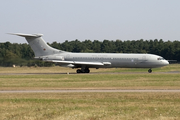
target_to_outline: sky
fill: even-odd
[[[104,40],[137,40],[142,39],[147,40],[162,39],[165,41],[169,40],[173,41],[176,40],[180,40],[180,0],[1,0],[0,9],[0,43],[8,41],[12,43],[27,43],[24,38],[16,36],[5,34],[8,33],[25,33],[30,34],[39,33],[43,34],[44,41],[51,43],[55,41],[62,44],[65,40],[71,41],[77,39],[81,41],[88,40],[94,41],[95,40],[103,41]]]

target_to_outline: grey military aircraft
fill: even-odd
[[[44,60],[42,61],[52,62],[64,67],[77,68],[81,68],[76,70],[77,73],[88,73],[90,72],[89,68],[139,68],[148,68],[148,72],[151,73],[153,68],[161,67],[165,66],[169,64],[169,62],[162,57],[157,55],[151,54],[136,54],[116,53],[78,53],[68,52],[56,49],[51,47],[44,41],[42,37],[44,35],[40,34],[32,34],[14,33],[10,33],[10,34],[19,36],[24,37],[25,37],[35,54],[35,59]]]

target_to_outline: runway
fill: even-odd
[[[154,72],[150,73],[146,72],[98,72],[84,73],[78,73],[72,72],[68,73],[70,72],[64,73],[0,73],[0,75],[42,75],[47,74],[45,75],[50,74],[68,74],[69,76],[69,74],[73,75],[77,74],[78,75],[83,75],[83,74],[87,75],[102,74],[180,74],[180,71],[169,71],[167,72]]]
[[[180,89],[149,89],[68,89],[46,90],[35,90],[31,89],[33,90],[0,90],[0,93],[79,93],[77,92],[82,93],[88,92],[91,93],[95,92],[100,93],[112,92],[131,93],[140,93],[144,92],[148,93],[152,92],[161,93],[159,92],[166,93],[164,92],[173,93],[179,93],[180,91]],[[180,71],[169,71],[167,72],[155,72],[151,73],[143,72],[113,72],[105,73],[107,72],[93,73],[85,73],[85,75],[104,74],[180,74]],[[75,74],[80,75],[82,74],[72,73],[0,73],[0,75],[37,75],[54,74],[66,74],[71,75]],[[82,75],[84,74],[83,72]]]
[[[117,93],[119,92],[124,93],[128,92],[126,93],[144,93],[142,92],[149,93],[153,92],[158,93],[162,93],[160,92],[165,93],[165,92],[172,93],[179,93],[180,91],[180,89],[172,90],[155,89],[143,89],[145,90],[141,89],[137,90],[130,89],[126,90],[128,89],[125,90],[121,89],[67,89],[65,90],[1,90],[0,93],[83,93],[87,92],[92,93],[98,92],[96,93],[108,93],[113,92],[113,93],[117,92]]]

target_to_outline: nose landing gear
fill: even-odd
[[[152,73],[152,70],[150,69],[147,71],[150,73]]]

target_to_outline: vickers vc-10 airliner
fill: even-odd
[[[25,37],[35,54],[35,58],[38,59],[49,62],[53,62],[59,64],[59,65],[64,67],[79,68],[81,68],[76,71],[78,73],[88,73],[90,72],[89,68],[139,68],[148,68],[148,72],[151,73],[153,68],[161,67],[165,66],[169,64],[169,62],[162,57],[157,55],[151,54],[135,54],[115,53],[78,53],[68,52],[56,49],[51,47],[43,40],[42,35],[43,34],[31,34],[15,33],[12,35],[17,35],[23,37]]]

